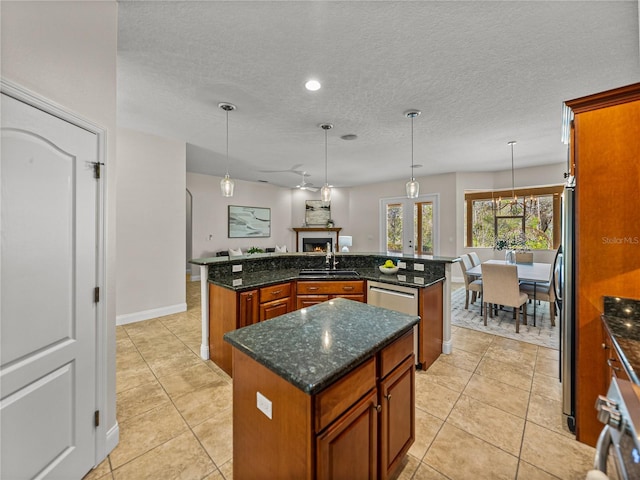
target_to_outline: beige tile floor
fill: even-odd
[[[584,479],[593,462],[594,449],[576,441],[563,422],[561,411],[561,389],[558,380],[558,351],[463,328],[453,327],[452,334],[454,349],[452,355],[442,355],[428,371],[416,373],[416,439],[405,460],[398,479],[435,479]],[[187,312],[117,327],[117,414],[120,430],[120,443],[103,463],[88,475],[85,479],[232,479],[232,398],[231,379],[214,364],[200,359],[200,291],[198,282],[187,282]]]

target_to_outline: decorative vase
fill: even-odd
[[[510,264],[514,264],[516,263],[515,256],[515,250],[506,250],[505,253],[505,259],[506,263]]]

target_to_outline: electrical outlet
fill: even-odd
[[[418,263],[414,263],[414,267],[413,265],[415,271],[424,271],[424,264]]]
[[[420,285],[424,285],[425,281],[423,277],[414,277],[414,283]]]
[[[404,275],[398,274],[397,277],[398,280],[401,281],[406,281],[406,275]]]
[[[237,278],[239,279],[234,279],[232,280],[232,284],[234,287],[239,286],[240,286],[244,283],[243,282],[242,278]]]
[[[397,262],[397,267],[401,269],[406,269],[406,262],[400,261]]]
[[[241,272],[242,270],[242,264],[238,264],[236,265],[232,265],[232,272]]]
[[[259,392],[256,392],[257,400],[257,408],[270,419],[272,419],[272,402],[266,397]]]

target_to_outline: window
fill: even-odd
[[[418,202],[414,204],[414,221],[415,225],[414,230],[414,245],[416,245],[416,253],[420,254],[433,255],[433,202]]]
[[[559,246],[561,233],[560,228],[562,186],[515,190],[516,201],[514,203],[512,190],[465,193],[465,204],[466,247],[494,247],[497,241],[502,240],[513,246],[521,245],[529,249],[554,249]]]
[[[398,203],[394,203],[390,204],[387,204],[386,213],[386,222],[387,226],[386,230],[387,234],[386,237],[387,251],[397,253],[402,253],[403,250],[402,245],[402,237],[403,231],[402,227],[403,205]]]

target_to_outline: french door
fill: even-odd
[[[438,231],[439,219],[439,206],[438,195],[424,195],[414,199],[399,197],[381,200],[380,217],[381,242],[380,249],[390,253],[413,255],[439,255]]]

